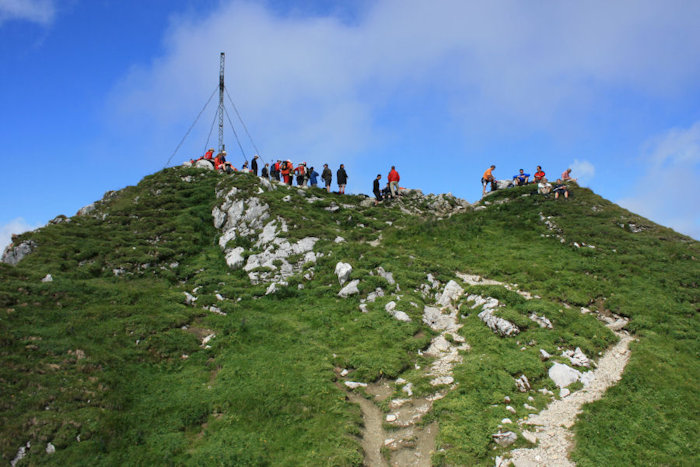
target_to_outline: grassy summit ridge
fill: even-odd
[[[513,284],[542,298],[530,301],[500,286],[465,286],[468,292],[491,296],[507,305],[498,314],[522,328],[519,336],[506,338],[493,334],[464,303],[461,333],[471,347],[453,374],[459,386],[436,404],[425,420],[440,422],[434,464],[493,465],[493,434],[503,416],[503,397],[511,396],[521,418],[527,395],[535,395],[535,406],[542,409],[549,401],[542,393],[522,394],[515,389],[514,378],[525,373],[534,388],[554,388],[538,350],[543,348],[564,363],[557,348],[580,348],[593,359],[617,338],[594,318],[562,304],[587,307],[631,318],[627,328],[637,336],[624,378],[601,400],[587,407],[575,427],[577,446],[571,457],[581,465],[698,464],[698,402],[698,242],[635,215],[580,187],[568,201],[541,198],[528,186],[489,195],[486,208],[433,216],[427,200],[418,196],[389,206],[362,207],[362,198],[294,188],[260,192],[257,178],[244,174],[228,177],[196,169],[173,168],[148,176],[140,184],[106,196],[92,213],[21,235],[20,240],[32,239],[38,247],[16,266],[0,265],[0,456],[8,463],[29,440],[29,454],[19,463],[88,464],[362,465],[363,457],[357,438],[363,419],[337,384],[336,368],[349,368],[354,382],[401,377],[413,382],[416,393],[428,393],[431,385],[413,366],[430,363],[417,352],[427,346],[434,333],[421,322],[422,307],[430,302],[419,290],[429,272],[444,284],[462,271]],[[258,197],[289,224],[288,238],[319,237],[314,250],[325,254],[266,297],[267,284],[252,285],[245,272],[229,270],[217,241],[218,231],[212,224],[212,208],[221,202],[215,192],[237,186],[241,197]],[[338,298],[339,285],[333,271],[338,260],[353,264],[351,279],[360,279],[360,297]],[[364,313],[358,311],[359,300],[379,287],[388,292]],[[384,311],[384,304],[393,299],[413,320],[400,323]],[[401,288],[398,301],[384,278],[369,274],[380,266],[391,272]],[[555,329],[542,329],[527,317],[533,312],[550,318]],[[250,252],[256,247],[240,236],[232,241]],[[195,306],[186,305],[184,291],[198,296]],[[57,448],[53,455],[44,451],[49,441]],[[302,277],[313,266],[315,276],[309,281]],[[226,316],[204,309],[214,305]],[[49,273],[54,282],[40,282]]]

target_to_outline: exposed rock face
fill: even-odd
[[[247,272],[252,283],[281,283],[300,270],[306,262],[316,262],[317,256],[312,250],[318,239],[314,237],[307,237],[293,243],[281,236],[289,231],[284,219],[278,218],[270,220],[269,206],[256,197],[242,198],[237,188],[233,187],[227,193],[222,190],[217,191],[217,197],[225,199],[222,205],[213,207],[212,214],[214,226],[222,231],[219,241],[220,247],[224,250],[227,264],[233,269],[242,269]],[[246,251],[242,246],[229,246],[229,242],[239,237],[243,237],[249,240],[255,239],[253,253],[245,257]],[[289,263],[288,258],[295,255],[305,255],[294,264]],[[275,189],[270,183],[269,187],[262,182],[266,189]]]
[[[77,211],[76,215],[79,216],[84,216],[89,214],[95,211],[96,207],[95,203],[92,203],[88,205],[83,207]]]
[[[590,367],[590,361],[578,346],[574,351],[571,350],[563,351],[562,356],[569,358],[573,366]]]
[[[460,298],[464,293],[464,289],[460,286],[453,280],[450,280],[446,285],[443,292],[441,296],[437,302],[438,305],[445,307],[450,306]]]
[[[5,248],[1,261],[6,264],[15,265],[19,263],[22,259],[33,251],[36,247],[36,243],[32,240],[28,240],[23,242],[16,246],[10,245]]]

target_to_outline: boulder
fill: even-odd
[[[90,204],[81,208],[77,211],[76,216],[84,216],[89,214],[95,211],[96,207],[94,202]]]
[[[526,392],[530,390],[531,388],[530,384],[526,376],[522,374],[519,378],[515,379],[515,383],[517,388],[520,392]]]
[[[210,170],[214,170],[214,166],[213,163],[209,162],[206,160],[202,159],[195,162],[194,167],[197,168]]]
[[[543,316],[538,316],[537,314],[533,313],[528,317],[533,321],[536,322],[541,328],[545,328],[552,329],[552,324],[550,320]]]
[[[342,262],[337,262],[335,269],[335,274],[337,275],[340,285],[343,285],[348,279],[352,271],[352,267],[350,264]]]
[[[512,323],[502,318],[495,316],[490,309],[484,309],[478,316],[491,330],[502,336],[512,336],[519,333],[519,328]]]
[[[393,274],[384,270],[385,269],[381,266],[377,268],[377,272],[379,276],[385,279],[390,285],[394,285],[395,281],[393,277]]]
[[[359,285],[359,280],[355,279],[347,284],[346,286],[342,288],[338,295],[343,298],[347,298],[348,296],[353,295],[359,294],[358,283]]]
[[[454,280],[450,280],[446,285],[444,289],[442,294],[437,302],[437,304],[444,307],[449,306],[458,299],[464,294],[464,289],[460,286]]]
[[[52,282],[53,280],[53,279],[51,274],[48,274],[40,281],[45,283],[48,282]]]
[[[496,443],[501,446],[508,446],[514,443],[517,439],[517,435],[511,431],[503,433],[500,432],[492,435],[493,438]]]
[[[28,240],[23,242],[16,246],[13,246],[12,244],[5,248],[4,252],[0,261],[7,264],[14,265],[18,264],[22,259],[33,251],[36,247],[36,243],[32,240]]]
[[[341,243],[345,242],[345,239],[343,237],[339,236],[338,236],[334,239],[334,243]]]
[[[590,361],[578,346],[574,351],[570,350],[564,351],[561,356],[568,358],[573,366],[590,367]]]
[[[564,388],[577,381],[581,378],[581,373],[567,365],[558,363],[555,362],[549,370],[548,374],[550,378],[559,388]]]

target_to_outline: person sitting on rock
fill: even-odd
[[[514,185],[517,186],[522,186],[528,184],[529,180],[530,174],[526,174],[523,169],[520,169],[518,174],[514,175],[513,180]]]
[[[568,187],[564,184],[556,184],[552,190],[553,191],[555,195],[555,199],[558,199],[560,194],[563,194],[564,198],[567,199],[569,198],[569,191]]]
[[[572,170],[573,169],[569,168],[567,170],[562,173],[560,180],[562,182],[567,182],[571,181],[575,182],[578,180],[574,178],[571,178],[570,174]]]
[[[247,160],[243,165],[241,171],[245,173],[248,173],[252,171],[249,169],[249,165]]]
[[[538,183],[538,193],[541,194],[545,195],[550,193],[552,189],[552,185],[549,183],[545,177],[542,177]]]
[[[534,182],[538,183],[545,177],[545,173],[542,169],[538,164],[537,169],[537,170],[534,175]]]
[[[379,202],[381,202],[383,199],[381,191],[379,182],[381,178],[381,174],[378,174],[373,183],[373,192],[375,196],[375,198],[374,205],[377,206]]]
[[[492,191],[493,189],[493,183],[495,179],[492,173],[493,169],[494,171],[496,167],[495,165],[491,165],[484,173],[481,179],[482,186],[483,188],[483,195],[487,194],[486,193],[486,188],[488,184],[492,184]]]
[[[312,187],[317,187],[318,182],[316,177],[320,176],[318,172],[314,170],[314,167],[311,167],[308,171],[309,180],[311,188]]]

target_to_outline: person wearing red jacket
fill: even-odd
[[[400,180],[400,176],[393,165],[388,175],[389,186],[391,191],[392,199],[398,194],[398,184]]]
[[[211,148],[204,154],[203,158],[207,160],[211,160],[213,157],[214,150],[215,149]]]
[[[298,186],[306,186],[306,180],[305,176],[306,168],[306,163],[304,162],[298,165],[294,171],[296,175],[297,183]]]

